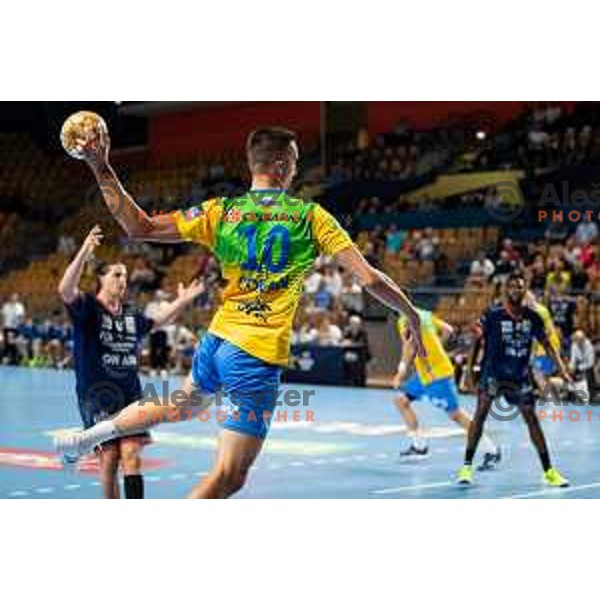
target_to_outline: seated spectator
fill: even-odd
[[[569,235],[570,231],[568,225],[561,221],[553,221],[548,227],[545,233],[545,239],[550,243],[561,243],[565,241]]]
[[[538,254],[529,268],[530,286],[533,291],[539,292],[545,290],[547,273],[546,264],[544,258],[541,254]]]
[[[495,271],[494,282],[502,284],[507,280],[509,275],[519,267],[519,263],[511,259],[509,252],[506,250],[502,250],[495,266]]]
[[[406,232],[400,229],[393,223],[388,230],[386,237],[386,254],[389,256],[397,256],[399,253],[406,238]]]
[[[363,290],[350,273],[343,273],[343,282],[340,299],[341,308],[351,314],[355,314],[362,315],[364,308],[364,303]]]
[[[333,308],[334,298],[330,292],[328,291],[327,286],[325,279],[322,279],[318,290],[314,296],[312,300],[312,309],[317,312],[323,312],[331,310]]]
[[[342,331],[338,326],[333,323],[329,315],[325,315],[321,321],[321,323],[317,331],[317,343],[322,346],[333,346],[340,345],[343,339]]]
[[[343,269],[338,267],[330,266],[325,269],[324,279],[325,288],[330,295],[335,299],[339,298],[343,285],[342,273]]]
[[[59,237],[58,248],[57,247],[58,252],[66,256],[71,256],[76,250],[76,244],[74,239],[72,236],[64,235],[64,234]]]
[[[550,288],[555,288],[560,293],[565,293],[571,289],[571,274],[567,269],[565,263],[562,259],[556,259],[551,265],[551,271],[547,274],[546,281],[546,290],[550,290]]]
[[[433,260],[436,248],[434,242],[433,230],[431,228],[427,228],[424,233],[417,242],[415,246],[416,256],[420,261],[424,261]]]
[[[478,285],[482,285],[491,281],[496,269],[493,263],[486,255],[485,251],[480,251],[475,259],[471,264],[470,271],[469,282]]]
[[[577,226],[575,236],[578,245],[582,245],[595,242],[598,240],[599,232],[598,225],[593,221],[585,222],[587,221],[581,221]]]
[[[152,291],[155,287],[157,280],[157,274],[143,258],[138,258],[129,278],[129,283],[130,289],[133,294]]]
[[[323,277],[322,271],[318,269],[314,269],[311,273],[307,278],[304,285],[306,294],[313,295],[319,291]]]

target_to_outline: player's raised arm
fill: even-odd
[[[408,328],[410,329],[418,355],[425,358],[427,354],[422,338],[420,317],[416,309],[401,289],[385,274],[371,266],[357,248],[353,245],[338,252],[335,257],[344,268],[354,275],[367,291],[383,304],[395,311],[406,315]]]
[[[186,287],[180,283],[178,290],[178,297],[172,302],[167,305],[154,316],[153,320],[155,329],[160,328],[175,321],[184,309],[197,297],[205,290],[204,285],[200,280],[196,280]]]
[[[59,295],[65,304],[69,305],[73,303],[80,294],[79,287],[79,283],[86,263],[93,253],[95,248],[101,244],[103,236],[100,227],[96,225],[87,236],[76,256],[65,271],[58,288]]]
[[[86,162],[93,171],[107,207],[127,234],[130,239],[168,243],[176,243],[182,241],[174,217],[170,214],[151,217],[137,205],[133,198],[129,195],[115,173],[109,162],[110,141],[108,134],[102,133],[99,142],[96,147],[91,149],[86,157]]]

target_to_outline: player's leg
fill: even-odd
[[[144,438],[140,436],[118,439],[120,450],[124,481],[125,498],[130,499],[144,499],[144,482],[142,472],[142,464],[141,455],[145,442]]]
[[[459,484],[466,485],[470,485],[473,480],[473,461],[478,447],[483,434],[484,426],[490,410],[492,401],[492,397],[487,390],[479,389],[478,393],[476,410],[468,430],[467,443],[465,453],[464,464],[458,474],[457,480]]]
[[[485,471],[493,469],[495,465],[499,463],[502,457],[500,448],[492,439],[489,435],[483,432],[481,438],[481,445],[484,453],[484,457],[482,462],[478,469],[480,471]],[[460,427],[468,434],[472,421],[472,419],[468,412],[461,408],[448,413],[449,418]]]
[[[264,440],[235,431],[223,430],[219,440],[219,446],[217,458],[208,476],[192,490],[188,497],[190,499],[221,499],[230,497],[242,489],[247,479],[248,474],[263,446]]]
[[[428,445],[427,440],[419,426],[418,418],[411,404],[418,400],[423,393],[423,387],[419,381],[418,376],[414,375],[399,389],[399,395],[395,400],[395,405],[399,411],[407,427],[410,444],[408,449],[400,453],[400,457],[415,456],[423,456],[428,454]]]
[[[109,420],[103,421],[82,432],[65,434],[56,438],[55,443],[58,451],[64,455],[66,460],[71,462],[88,453],[97,445],[109,440],[129,435],[137,435],[145,432],[150,428],[166,422],[174,422],[193,419],[195,415],[209,407],[213,400],[212,396],[201,394],[196,388],[190,374],[182,387],[157,403],[141,400],[128,406],[116,416]]]
[[[531,440],[538,454],[544,473],[544,477],[547,483],[554,487],[567,487],[569,483],[559,472],[556,468],[553,468],[549,454],[546,439],[540,424],[535,408],[535,404],[533,400],[529,402],[522,402],[521,411],[528,428]]]
[[[100,469],[100,474],[104,497],[106,499],[119,499],[120,495],[118,481],[118,472],[120,456],[118,443],[110,442],[98,449],[97,453]]]
[[[82,432],[65,434],[56,438],[55,443],[57,449],[67,462],[73,462],[99,444],[110,439],[146,433],[148,429],[161,423],[192,419],[196,415],[210,406],[214,399],[214,395],[218,388],[218,377],[215,371],[214,357],[222,340],[210,335],[205,336],[194,357],[192,370],[181,389],[173,391],[167,398],[162,398],[159,402],[143,399],[128,406],[112,419],[101,422]],[[201,388],[196,384],[202,382]]]
[[[244,486],[249,472],[260,452],[267,436],[277,400],[281,368],[270,365],[250,355],[228,342],[224,342],[218,349],[213,359],[224,389],[224,412],[227,417],[220,422],[224,430],[220,438],[218,455],[215,464],[207,478],[193,490],[189,497],[195,499],[218,498],[228,498],[235,494]]]

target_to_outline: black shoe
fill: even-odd
[[[399,453],[401,458],[415,456],[424,456],[428,455],[429,451],[427,447],[420,449],[412,445],[406,450]]]
[[[501,462],[502,456],[501,451],[499,447],[495,453],[485,453],[483,460],[481,464],[477,469],[480,472],[494,470],[496,466]]]

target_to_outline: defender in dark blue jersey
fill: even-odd
[[[59,287],[59,292],[73,323],[73,353],[77,394],[82,421],[86,430],[107,419],[142,397],[142,388],[138,373],[138,358],[141,341],[153,328],[162,326],[172,321],[204,288],[195,282],[188,288],[181,286],[177,300],[167,305],[150,321],[133,305],[125,302],[127,291],[127,270],[124,264],[101,264],[97,270],[98,286],[97,294],[80,292],[78,286],[85,264],[103,238],[100,229],[96,226],[88,236],[79,252],[65,273]],[[119,498],[117,474],[120,463],[123,469],[126,498],[144,498],[143,478],[141,472],[141,449],[149,439],[147,432],[135,435],[127,435],[101,445],[98,451],[105,499]]]
[[[458,484],[469,485],[473,482],[473,461],[492,402],[503,396],[507,403],[518,406],[529,429],[531,440],[537,451],[543,468],[545,481],[551,486],[565,487],[570,484],[551,464],[545,437],[535,410],[535,398],[530,366],[534,341],[540,342],[548,355],[554,362],[565,381],[570,381],[570,377],[557,350],[548,340],[542,317],[525,303],[527,288],[526,279],[519,273],[512,273],[507,282],[505,302],[491,307],[481,318],[478,329],[479,337],[475,347],[471,364],[471,374],[480,358],[480,377],[477,391],[478,401],[477,409],[469,431],[464,465],[458,475]]]

